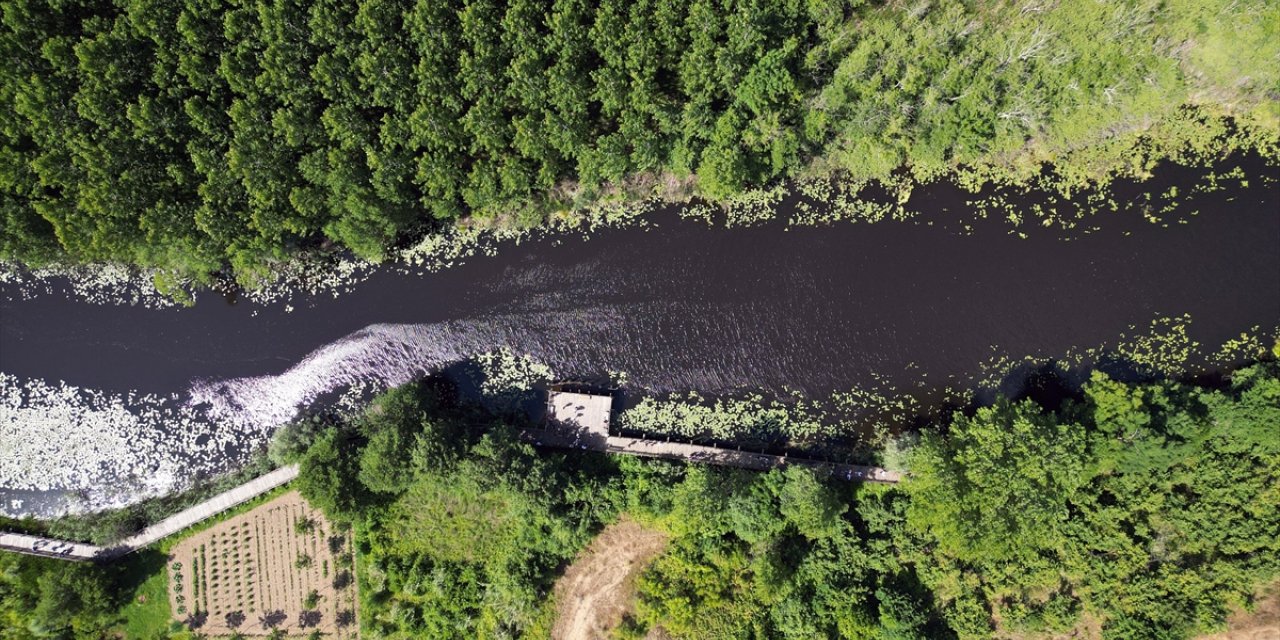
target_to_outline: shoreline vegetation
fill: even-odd
[[[794,227],[917,219],[929,188],[958,191],[966,213],[943,224],[972,232],[980,220],[1005,221],[1007,234],[1089,234],[1103,212],[1124,212],[1155,226],[1180,225],[1240,190],[1275,189],[1280,147],[1280,4],[1270,0],[968,0],[65,0],[9,0],[0,11],[0,285],[20,298],[60,289],[95,303],[175,307],[211,292],[269,305],[349,291],[378,268],[428,272],[532,238],[651,224],[661,208],[712,225]],[[202,443],[188,420],[161,441],[135,438],[145,420],[184,418],[151,397],[149,414],[130,413],[110,395],[0,375],[9,405],[33,418],[4,476],[42,482],[101,480],[112,456],[147,466],[149,491],[180,478],[182,446],[227,451],[219,437],[243,440],[245,467],[187,490],[117,510],[47,521],[0,521],[35,532],[107,543],[263,469],[298,463],[298,479],[115,563],[78,563],[0,552],[0,640],[200,639],[200,610],[180,623],[171,606],[194,602],[225,556],[184,584],[168,554],[184,539],[294,489],[343,534],[328,556],[297,554],[292,567],[357,586],[358,602],[343,619],[369,638],[547,638],[556,624],[556,580],[606,527],[626,519],[661,535],[666,546],[637,575],[635,599],[611,640],[1102,638],[1165,640],[1221,630],[1231,611],[1250,610],[1280,570],[1280,326],[1254,327],[1224,345],[1198,345],[1182,317],[1160,317],[1109,344],[1063,354],[995,354],[977,379],[852,389],[826,398],[645,398],[616,416],[618,428],[863,457],[905,473],[894,486],[837,481],[798,465],[766,472],[535,447],[516,435],[532,421],[522,408],[553,371],[509,349],[474,356],[471,381],[432,375],[388,390],[350,389],[343,405],[252,436],[216,429]],[[45,427],[80,414],[88,440]],[[319,591],[289,606],[318,612]],[[314,537],[306,518],[293,533]]]
[[[299,425],[276,439],[273,454],[303,467],[292,487],[354,535],[362,634],[377,637],[545,637],[555,622],[554,584],[566,566],[606,526],[624,516],[662,533],[670,543],[637,578],[636,605],[612,637],[637,640],[655,627],[683,640],[770,637],[1024,637],[1075,632],[1088,637],[1188,637],[1220,629],[1231,611],[1247,610],[1261,587],[1280,576],[1280,542],[1266,532],[1280,525],[1280,432],[1280,365],[1270,356],[1209,387],[1158,378],[1123,382],[1095,370],[1079,392],[1054,400],[1000,397],[985,406],[954,411],[919,429],[900,452],[910,475],[896,486],[835,482],[800,467],[758,472],[585,453],[538,451],[515,438],[519,423],[459,396],[454,385],[433,378],[382,393],[362,413]],[[147,612],[146,637],[194,637],[135,595],[166,585],[163,555],[96,567],[0,553],[0,620],[24,637],[102,637]]]
[[[999,396],[1047,398],[1077,392],[1096,368],[1125,381],[1166,378],[1192,382],[1213,381],[1252,361],[1279,356],[1280,325],[1251,327],[1226,342],[1201,343],[1194,318],[1186,314],[1134,325],[1108,343],[1074,347],[1062,353],[1033,353],[1018,357],[992,344],[990,359],[973,363],[972,375],[943,378],[910,375],[915,365],[908,363],[904,376],[872,375],[870,382],[807,397],[797,392],[776,396],[746,390],[733,394],[659,394],[630,382],[625,371],[586,381],[622,393],[622,408],[613,420],[617,434],[742,448],[902,470],[900,434],[942,419],[953,409],[980,406]],[[122,404],[130,411],[99,412],[64,395],[46,396],[34,407],[30,395],[10,395],[0,411],[26,427],[0,466],[0,476],[11,489],[69,491],[62,505],[32,503],[34,513],[79,513],[54,523],[56,530],[33,532],[104,544],[181,510],[192,484],[211,494],[285,462],[269,445],[278,426],[243,432],[225,423],[204,418],[177,422],[171,412],[140,412],[135,404]],[[472,356],[439,372],[466,390],[466,397],[500,415],[536,416],[545,400],[542,389],[565,375],[527,355],[505,348]],[[335,403],[303,409],[301,421],[357,412],[380,388],[358,384],[344,392]],[[58,438],[73,425],[93,438]],[[126,396],[106,393],[100,404],[113,408]],[[161,428],[181,424],[180,439]],[[56,466],[32,464],[33,459],[61,461]]]
[[[976,192],[987,186],[1034,187],[1068,196],[1122,178],[1145,178],[1159,161],[1204,166],[1234,151],[1280,158],[1279,7],[1263,1],[1179,0],[1158,5],[1069,2],[867,4],[858,1],[762,2],[722,0],[585,3],[581,1],[404,3],[372,1],[342,4],[77,3],[40,8],[20,2],[4,11],[1,45],[10,64],[1,71],[0,259],[33,267],[107,262],[146,269],[158,290],[180,299],[188,287],[211,287],[220,275],[252,289],[278,278],[276,271],[300,253],[344,249],[371,263],[387,261],[414,239],[485,229],[515,232],[573,221],[583,210],[630,211],[648,201],[703,201],[760,217],[790,183],[870,220],[892,215],[917,186],[944,179]],[[892,206],[869,205],[860,192],[886,193]]]
[[[829,637],[966,638],[1073,632],[1104,638],[1182,638],[1220,629],[1230,611],[1248,608],[1259,588],[1280,576],[1280,541],[1266,533],[1280,525],[1280,432],[1280,364],[1270,355],[1208,387],[1152,376],[1127,383],[1095,370],[1080,389],[1061,397],[999,397],[984,406],[955,410],[919,428],[898,452],[910,474],[897,486],[833,482],[800,467],[764,473],[587,453],[536,450],[514,436],[521,418],[497,414],[459,395],[457,387],[437,377],[386,391],[359,413],[300,423],[277,437],[272,456],[302,465],[294,488],[338,524],[353,526],[362,633],[374,637],[545,637],[555,620],[554,584],[566,565],[609,523],[628,517],[669,537],[667,548],[638,576],[636,605],[612,637],[637,640],[656,627],[677,638]],[[165,585],[163,556],[132,559],[122,565],[87,566],[0,553],[0,620],[23,636],[97,638],[150,610],[147,637],[193,638],[136,594]]]
[[[379,261],[369,260],[333,244],[304,248],[273,262],[250,282],[237,282],[232,272],[224,270],[200,281],[162,269],[114,262],[52,263],[34,267],[0,258],[0,282],[15,296],[23,299],[56,292],[94,304],[142,306],[159,309],[192,305],[200,295],[218,295],[263,305],[283,305],[288,312],[318,297],[336,297],[353,291],[378,270],[423,274],[449,269],[477,256],[495,256],[506,247],[543,239],[590,235],[606,229],[654,228],[659,211],[674,207],[677,217],[727,229],[773,224],[785,229],[854,223],[896,222],[946,225],[958,233],[971,234],[991,220],[1002,223],[983,230],[1026,237],[1034,233],[1054,232],[1066,240],[1103,229],[1103,214],[1128,213],[1156,227],[1186,224],[1212,204],[1213,195],[1274,186],[1279,179],[1244,168],[1273,167],[1280,159],[1254,155],[1222,161],[1214,168],[1169,164],[1157,168],[1152,179],[1173,184],[1157,194],[1131,179],[1092,186],[1068,196],[1039,180],[1030,185],[988,185],[965,199],[966,213],[927,214],[915,206],[910,194],[924,194],[937,185],[923,185],[900,198],[876,185],[854,188],[831,178],[791,181],[766,189],[754,189],[718,202],[697,198],[674,202],[656,198],[605,203],[564,211],[535,226],[506,226],[497,222],[468,220],[398,243]],[[779,214],[779,203],[790,202],[787,215]]]

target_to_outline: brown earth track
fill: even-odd
[[[626,518],[605,528],[579,556],[556,584],[557,618],[551,634],[554,640],[593,640],[607,638],[610,631],[620,623],[630,605],[636,577],[666,546],[667,536]]]
[[[1275,582],[1260,592],[1252,613],[1237,611],[1228,618],[1227,630],[1223,632],[1201,637],[1196,640],[1280,640],[1280,582]]]

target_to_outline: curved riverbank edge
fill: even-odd
[[[1049,229],[1068,239],[1095,231],[1090,219],[1123,211],[1139,211],[1152,227],[1186,223],[1185,217],[1169,214],[1194,197],[1218,193],[1228,200],[1251,181],[1271,186],[1280,159],[1253,149],[1216,160],[1163,159],[1137,175],[1120,175],[1107,182],[1087,184],[1065,192],[1047,179],[1053,171],[1026,182],[973,182],[958,174],[935,181],[886,184],[849,181],[828,177],[789,180],[716,201],[659,194],[596,204],[557,212],[536,225],[516,225],[497,220],[466,221],[415,236],[386,252],[385,259],[376,262],[334,248],[302,249],[258,272],[249,280],[228,270],[196,279],[159,268],[115,262],[56,263],[33,267],[0,259],[0,283],[23,300],[42,295],[65,295],[94,304],[136,306],[153,309],[176,309],[192,305],[200,296],[219,296],[264,307],[280,305],[288,312],[316,300],[348,294],[379,272],[424,275],[450,269],[477,257],[497,255],[504,248],[545,239],[559,242],[610,230],[653,227],[661,212],[724,229],[780,224],[786,229],[890,221],[948,225],[968,235],[987,219],[1004,220],[1007,233],[1023,238]],[[961,205],[966,211],[955,214],[954,205]]]
[[[295,479],[300,471],[298,465],[287,465],[215,496],[205,501],[152,525],[112,546],[100,546],[25,534],[0,532],[0,550],[61,559],[79,561],[110,560],[145,547],[268,492]]]

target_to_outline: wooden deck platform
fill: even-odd
[[[548,406],[547,419],[549,428],[560,433],[571,434],[578,442],[589,442],[593,446],[603,446],[608,437],[612,410],[612,396],[559,391],[551,391],[548,396]]]
[[[528,430],[521,437],[537,446],[590,450],[623,455],[632,455],[737,467],[763,471],[793,464],[826,470],[833,477],[848,480],[893,483],[900,481],[901,473],[877,467],[828,462],[784,455],[778,455],[663,440],[610,436],[609,431],[612,398],[608,396],[552,391],[548,399],[548,422],[545,430]]]

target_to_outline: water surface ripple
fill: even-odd
[[[423,276],[381,270],[348,295],[310,300],[288,314],[283,306],[233,305],[207,294],[191,309],[171,310],[94,305],[51,294],[24,300],[5,294],[0,305],[0,370],[22,381],[41,380],[117,394],[154,393],[206,412],[217,422],[258,434],[311,401],[354,384],[391,385],[483,351],[505,346],[549,364],[563,378],[586,378],[625,370],[632,384],[649,391],[825,393],[867,383],[877,374],[896,382],[968,380],[992,354],[1063,356],[1069,349],[1108,343],[1159,316],[1191,314],[1193,339],[1215,346],[1257,325],[1273,329],[1280,320],[1280,189],[1270,185],[1187,203],[1201,212],[1167,228],[1145,222],[1137,211],[1100,215],[1091,233],[1034,232],[1021,239],[1002,223],[986,222],[969,234],[942,223],[954,214],[936,210],[908,223],[845,224],[784,230],[776,224],[728,231],[659,214],[654,228],[596,232],[590,240],[563,237],[504,247],[496,257],[478,257],[447,271]]]

